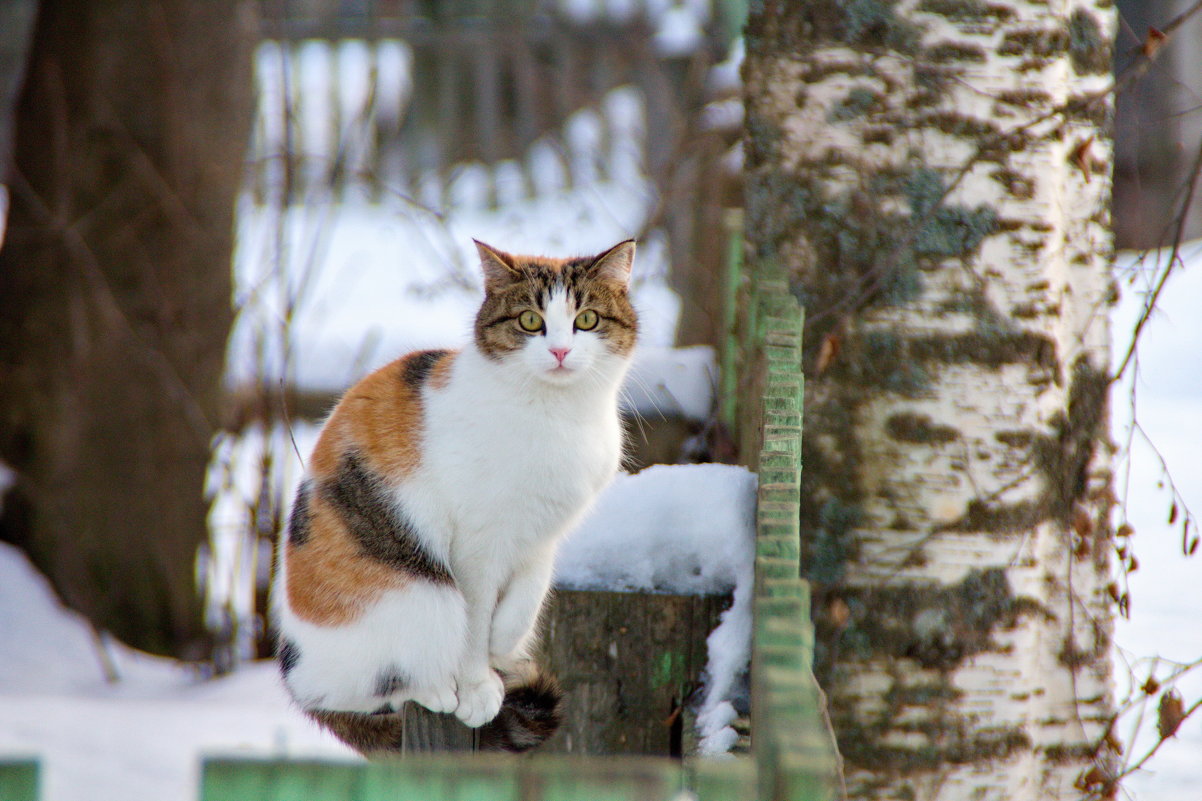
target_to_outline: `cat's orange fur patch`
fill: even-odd
[[[391,482],[400,481],[420,463],[423,414],[420,394],[403,379],[408,362],[416,356],[412,354],[382,367],[366,377],[348,391],[335,409],[326,428],[333,429],[327,461],[322,459],[321,474],[330,475],[337,467],[338,461],[348,448],[355,448],[364,458],[368,466]],[[323,450],[326,438],[324,431],[316,449]],[[431,371],[437,373],[446,358],[442,358]],[[317,455],[314,451],[314,474],[318,474]]]
[[[429,385],[435,389],[442,389],[446,387],[450,380],[453,365],[457,353],[452,351],[448,353],[444,356],[436,363],[431,372],[428,381]]]
[[[406,582],[405,576],[364,554],[328,502],[316,492],[310,502],[311,519],[308,540],[298,547],[289,542],[286,547],[287,598],[290,609],[300,618],[312,623],[329,626],[345,625],[351,623],[386,590],[403,587]]]
[[[336,480],[340,462],[347,452],[358,452],[366,467],[394,485],[412,472],[420,462],[423,412],[420,388],[406,380],[406,370],[418,354],[410,354],[373,372],[351,388],[335,408],[322,431],[308,466],[315,487],[310,505],[311,522],[307,540],[303,546],[287,545],[287,592],[290,609],[302,619],[322,625],[344,625],[353,621],[371,601],[388,589],[403,586],[406,577],[386,565],[363,554],[334,509],[320,496],[322,483]],[[448,353],[433,364],[428,379],[434,387],[447,382],[454,353]]]

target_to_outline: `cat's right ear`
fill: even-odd
[[[488,245],[477,240],[473,239],[480,257],[486,291],[492,291],[513,282],[519,275],[516,265],[509,254],[497,250]]]

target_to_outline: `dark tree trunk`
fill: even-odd
[[[40,6],[26,80],[17,108],[14,158],[7,173],[12,199],[7,239],[0,253],[0,457],[17,471],[17,483],[4,502],[0,536],[23,547],[67,603],[116,636],[143,649],[190,658],[205,657],[208,644],[194,576],[196,549],[206,536],[203,486],[218,403],[225,342],[231,321],[231,258],[234,204],[252,111],[251,57],[253,6],[235,0],[80,3],[44,0]]]

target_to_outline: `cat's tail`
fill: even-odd
[[[539,745],[554,734],[562,722],[562,710],[563,692],[556,678],[530,661],[519,671],[502,673],[505,680],[505,693],[501,708],[496,717],[479,730],[479,750],[523,752]]]
[[[480,750],[501,751],[520,753],[536,747],[550,737],[561,725],[563,693],[556,679],[531,662],[514,672],[504,672],[505,694],[500,711],[494,720],[481,727],[478,732],[478,746]],[[380,757],[399,753],[404,749],[405,735],[404,716],[386,709],[377,714],[310,709],[305,712],[341,740],[367,757]]]

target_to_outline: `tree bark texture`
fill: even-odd
[[[1107,417],[1111,236],[1109,231],[1112,5],[1108,0],[890,0],[786,2],[753,3],[745,64],[748,257],[783,264],[807,310],[802,572],[815,583],[816,673],[829,698],[851,797],[868,799],[1063,799],[1112,794],[1110,640],[1111,477]]]
[[[194,576],[196,549],[206,536],[204,483],[232,309],[230,268],[234,205],[251,117],[252,6],[238,1],[75,2],[42,0],[25,82],[18,104],[14,159],[7,172],[12,201],[7,240],[0,254],[0,457],[17,471],[17,485],[5,500],[0,535],[22,546],[68,604],[90,617],[98,626],[143,649],[185,657],[204,657],[207,639]]]

